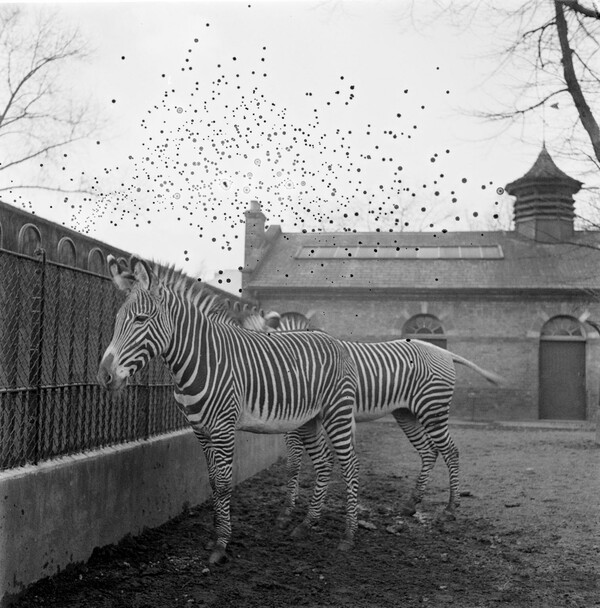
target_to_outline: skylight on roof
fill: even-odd
[[[500,259],[504,257],[502,249],[499,245],[484,246],[480,245],[403,247],[387,246],[368,246],[363,245],[346,247],[332,246],[305,246],[300,248],[295,257],[302,259],[415,259],[421,260],[426,259],[432,260],[447,259]]]

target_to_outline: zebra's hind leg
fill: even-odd
[[[333,456],[328,446],[322,424],[319,419],[314,419],[297,429],[297,436],[306,449],[312,461],[316,477],[312,496],[307,514],[303,521],[292,531],[292,538],[302,538],[306,536],[311,527],[317,523],[321,516],[323,506],[326,496],[333,467]]]
[[[293,431],[285,434],[285,440],[287,452],[287,463],[286,467],[288,479],[287,484],[286,503],[284,508],[277,518],[277,527],[281,529],[289,524],[299,491],[299,477],[304,449],[301,434],[297,431]]]
[[[440,409],[434,410],[428,412],[419,419],[429,436],[441,454],[448,469],[449,475],[449,484],[450,490],[449,501],[445,509],[446,518],[454,519],[455,509],[459,506],[459,452],[450,435],[448,423],[449,415],[449,408],[447,403]]]
[[[347,551],[353,546],[358,523],[358,460],[355,450],[355,424],[353,411],[354,395],[352,394],[349,399],[342,401],[324,412],[323,425],[340,464],[343,479],[346,485],[347,498],[346,517],[346,526],[344,536],[338,546],[338,550]]]
[[[408,409],[402,408],[393,411],[394,417],[408,439],[419,454],[421,461],[421,469],[415,486],[409,499],[405,501],[401,509],[402,515],[413,515],[416,511],[423,498],[431,473],[437,459],[438,451],[435,445],[421,424]]]

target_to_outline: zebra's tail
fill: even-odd
[[[417,340],[413,340],[414,342],[418,342],[445,355],[450,357],[453,362],[468,367],[481,375],[493,384],[501,386],[506,385],[506,379],[500,375],[482,368],[471,361],[459,355],[438,346],[425,341]]]
[[[449,352],[453,361],[454,362],[465,366],[470,368],[475,371],[481,375],[493,384],[501,386],[506,384],[506,380],[500,375],[490,371],[484,369],[480,367],[471,361],[456,354],[451,352]]]

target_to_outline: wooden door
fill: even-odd
[[[585,341],[557,340],[547,339],[540,341],[540,354],[539,367],[540,371],[539,414],[540,419],[567,419],[578,420],[585,419],[586,409],[585,368]]]

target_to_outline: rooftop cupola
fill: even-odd
[[[547,243],[561,242],[569,239],[574,233],[574,202],[573,195],[580,190],[582,183],[572,178],[557,167],[544,145],[532,168],[520,178],[506,185],[506,192],[516,197],[514,204],[514,219],[516,232],[534,240]]]

